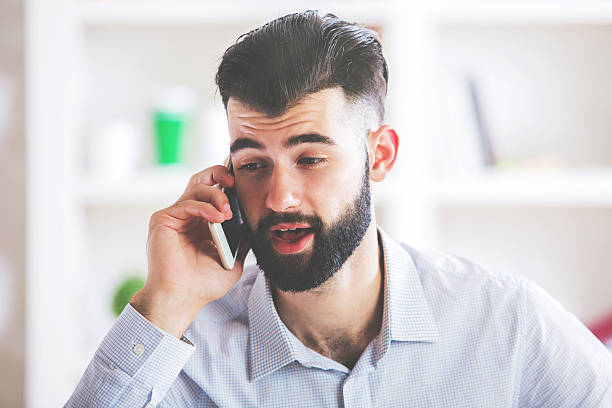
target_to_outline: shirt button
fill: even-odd
[[[145,350],[145,348],[143,344],[135,344],[132,350],[135,355],[140,356]]]

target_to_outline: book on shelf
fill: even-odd
[[[488,126],[486,122],[482,106],[482,98],[480,94],[480,91],[475,80],[469,77],[466,81],[472,107],[473,119],[475,123],[477,136],[480,146],[481,156],[484,166],[496,166],[496,161]]]
[[[438,141],[441,160],[440,166],[444,172],[451,174],[472,174],[480,171],[485,168],[495,166],[497,162],[494,146],[486,119],[486,111],[478,82],[473,78],[462,76],[445,75],[440,82],[441,110],[443,125],[442,134]]]

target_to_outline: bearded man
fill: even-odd
[[[243,36],[225,52],[215,77],[227,112],[233,173],[223,166],[214,166],[194,175],[177,203],[152,215],[147,246],[149,274],[144,287],[132,299],[98,349],[67,406],[174,407],[402,407],[543,407],[612,406],[612,356],[579,322],[533,284],[520,278],[487,273],[468,261],[446,255],[421,252],[396,242],[377,227],[370,194],[371,183],[383,180],[395,164],[399,141],[396,132],[383,122],[388,70],[376,32],[331,16],[310,11],[281,17]],[[208,222],[220,223],[233,217],[228,198],[217,186],[235,189],[247,226],[233,270],[224,270],[208,228]],[[242,268],[248,250],[252,249],[259,265]]]

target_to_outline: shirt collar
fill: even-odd
[[[379,229],[379,238],[382,242],[385,272],[383,321],[380,334],[377,338],[373,357],[376,362],[385,355],[391,341],[434,342],[439,340],[438,329],[426,299],[416,266],[408,252]],[[296,360],[298,356],[289,336],[288,330],[280,318],[275,308],[269,284],[261,271],[257,277],[250,294],[248,302],[249,334],[250,380],[254,381]]]
[[[409,252],[398,243],[389,237],[379,227],[379,238],[382,243],[385,273],[383,320],[375,349],[374,361],[378,361],[382,358],[388,349],[391,341],[420,342],[437,342],[439,338],[438,328],[425,295],[417,268]]]

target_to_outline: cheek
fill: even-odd
[[[316,203],[323,203],[335,201],[337,196],[342,194],[342,191],[345,187],[345,183],[337,172],[327,172],[307,177],[303,177],[302,184],[305,197],[307,200]]]
[[[323,217],[328,219],[333,218],[345,209],[347,202],[351,201],[362,184],[363,170],[361,164],[358,169],[355,163],[340,163],[327,171],[314,177],[304,180],[305,189],[304,190],[308,201],[311,205],[313,210]]]
[[[337,163],[330,178],[330,184],[332,184],[333,188],[337,188],[339,193],[353,193],[357,187],[361,185],[365,169],[365,159],[362,155],[354,154]]]

